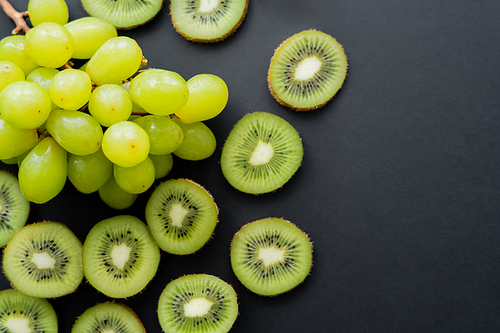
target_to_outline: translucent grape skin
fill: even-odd
[[[123,121],[114,124],[105,131],[102,143],[102,149],[107,158],[113,163],[123,167],[131,167],[145,160],[149,153],[150,147],[149,137],[143,128],[133,122],[127,121]]]
[[[26,80],[26,81],[33,82],[39,85],[43,88],[49,93],[49,89],[50,83],[55,75],[59,73],[59,70],[53,68],[49,68],[39,67],[34,70],[27,75]]]
[[[64,187],[67,176],[67,153],[52,137],[46,137],[35,146],[24,159],[19,168],[18,178],[21,190],[26,199],[35,203],[42,204],[47,202],[59,194]]]
[[[68,160],[68,178],[77,190],[82,193],[89,194],[97,191],[100,187],[104,185],[112,175],[113,171],[113,164],[106,158],[101,149],[100,149],[94,153],[83,156],[75,155],[71,154]]]
[[[8,85],[14,82],[21,81],[25,81],[25,75],[23,71],[15,64],[9,61],[0,61],[0,92]]]
[[[103,20],[96,17],[84,17],[68,22],[65,26],[74,37],[74,47],[73,58],[78,59],[90,59],[99,48],[108,40],[117,36],[117,30],[113,25]]]
[[[20,129],[12,126],[4,120],[2,115],[0,115],[0,159],[6,159],[18,156],[22,154],[36,146],[39,141],[37,131],[36,129]]]
[[[133,104],[130,95],[126,89],[116,84],[107,84],[96,87],[92,93],[89,102],[88,109],[91,115],[102,125],[108,127],[118,122],[127,120],[131,116]]]
[[[227,85],[220,77],[210,74],[199,74],[186,81],[189,89],[189,98],[186,104],[178,111],[175,114],[183,123],[191,123],[199,121],[203,121],[214,118],[221,113],[227,104],[229,96]]]
[[[147,157],[144,161],[132,167],[127,168],[121,167],[115,164],[113,172],[116,183],[125,191],[129,193],[135,194],[139,194],[144,192],[148,190],[151,186],[156,178],[155,177],[156,174],[154,164],[150,157]]]
[[[52,22],[44,22],[31,29],[26,33],[25,44],[25,49],[28,54],[38,65],[49,68],[59,68],[68,62],[72,56],[74,39],[70,32],[62,25]]]
[[[133,120],[145,130],[149,137],[150,141],[150,154],[159,155],[169,154],[176,150],[181,144],[184,137],[183,131],[180,126],[168,117],[166,116],[147,115]]]
[[[28,12],[32,25],[36,26],[44,22],[54,22],[63,25],[67,23],[69,18],[69,11],[66,2],[63,0],[30,0],[28,4]]]
[[[39,67],[39,66],[28,54],[25,50],[25,35],[14,35],[12,36],[7,36],[0,40],[0,61],[10,61],[14,63],[21,68],[24,72],[26,76],[35,69]]]
[[[195,161],[205,159],[211,156],[215,152],[216,146],[216,139],[212,131],[202,122],[197,122],[189,124],[184,124],[179,120],[175,118],[172,118],[182,129],[184,133],[184,138],[179,148],[173,152],[177,156],[183,159]]]
[[[156,155],[150,154],[149,157],[152,161],[154,165],[155,169],[155,178],[158,179],[162,178],[168,175],[172,169],[173,167],[173,159],[172,154],[158,155]]]
[[[50,83],[49,92],[52,102],[62,109],[69,110],[77,110],[84,106],[88,102],[92,92],[92,83],[87,73],[76,69],[64,69],[55,75]]]
[[[134,203],[138,196],[137,194],[128,193],[118,186],[115,180],[113,175],[112,175],[105,184],[99,188],[98,193],[102,201],[110,207],[117,210],[121,210],[125,209],[129,207]]]

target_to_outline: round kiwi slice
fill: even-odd
[[[30,211],[30,203],[22,194],[17,177],[5,171],[0,171],[0,247],[5,246],[15,233],[15,231],[23,227],[26,223],[28,219]]]
[[[145,24],[154,18],[162,8],[165,0],[82,0],[82,5],[89,15],[95,17],[102,19],[112,24],[118,29],[130,29]]]
[[[171,281],[161,293],[158,305],[158,313],[159,321],[163,331],[173,333],[203,333],[207,332],[216,333],[224,333],[229,331],[237,318],[238,312],[237,296],[234,290],[229,284],[217,277],[206,274],[195,274],[184,276]]]
[[[55,298],[71,293],[77,289],[83,278],[82,259],[82,245],[80,241],[69,228],[62,224],[50,221],[45,221],[34,224],[27,225],[16,232],[4,250],[3,267],[5,274],[16,289],[29,296],[47,298]]]
[[[107,332],[114,333],[141,333],[139,332],[147,333],[142,323],[133,310],[126,306],[121,304],[107,302],[105,303],[98,304],[86,310],[76,321],[72,329],[71,333],[100,333],[98,332],[107,333]]]
[[[200,185],[188,179],[176,179],[174,180],[168,180],[160,184],[154,191],[148,201],[146,207],[146,220],[150,230],[154,238],[160,247],[165,251],[170,253],[182,255],[194,253],[202,247],[211,237],[218,220],[218,208],[209,192]]]
[[[268,75],[269,89],[276,100],[281,104],[297,111],[306,111],[316,109],[329,102],[341,87],[345,79],[347,68],[347,60],[342,46],[331,36],[322,32],[314,30],[306,30],[294,35],[282,43],[276,50],[271,60]]]
[[[300,284],[308,275],[312,265],[312,245],[307,235],[290,222],[280,218],[266,218],[249,223],[244,226],[233,237],[230,254],[232,268],[235,274],[242,284],[251,291],[257,294],[268,296],[280,294],[290,290]]]
[[[221,159],[221,166],[224,176],[233,187],[245,193],[260,194],[273,191],[281,187],[293,176],[300,166],[303,155],[303,149],[301,140],[296,130],[285,120],[275,115],[264,112],[255,112],[246,115],[234,126],[227,139],[222,150]]]
[[[223,40],[232,34],[240,26],[246,15],[248,7],[249,0],[171,0],[170,9],[173,24],[178,33],[187,39],[196,42],[217,42]]]
[[[83,246],[83,265],[85,276],[90,284],[99,291],[110,297],[119,298],[125,298],[136,294],[145,288],[145,287],[155,275],[159,265],[160,257],[160,252],[146,225],[136,217],[127,215],[119,215],[98,222],[89,232]]]
[[[57,316],[52,306],[47,299],[31,297],[13,289],[0,291],[0,332],[31,332],[58,333],[58,323]]]

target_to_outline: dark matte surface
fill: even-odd
[[[213,195],[220,208],[220,222],[210,243],[196,254],[182,257],[163,253],[157,276],[143,293],[123,301],[137,312],[149,332],[161,332],[155,312],[157,300],[167,282],[184,274],[205,273],[217,275],[234,286],[239,296],[240,314],[231,332],[500,332],[500,167],[500,98],[498,92],[500,73],[500,2],[481,0],[408,1],[251,0],[248,15],[237,33],[218,45],[200,45],[186,41],[173,30],[167,8],[147,26],[119,33],[136,38],[151,66],[176,71],[187,79],[198,73],[214,73],[227,81],[230,93],[229,105],[221,115],[207,123],[218,139],[217,151],[211,158],[198,162],[184,162],[176,158],[171,177],[190,178],[206,187]],[[244,114],[257,110],[271,112],[289,121],[301,134],[305,150],[303,165],[290,182],[277,192],[256,197],[237,192],[223,178],[219,164],[222,145],[232,127]],[[295,223],[308,233],[314,244],[314,267],[304,283],[290,292],[273,298],[260,297],[249,292],[237,281],[230,267],[229,248],[232,236],[243,224],[268,216],[283,217]],[[344,46],[349,62],[348,77],[342,90],[325,108],[308,113],[296,113],[278,105],[268,92],[266,78],[269,62],[275,48],[286,38],[309,27],[331,34]],[[95,222],[118,214],[132,214],[144,220],[144,208],[148,195],[142,195],[130,210],[119,212],[107,208],[96,195],[78,194],[69,182],[62,194],[47,204],[34,206],[31,222],[47,219],[59,221],[69,225],[82,241]],[[51,301],[60,317],[60,332],[69,332],[77,316],[90,306],[108,299],[84,282],[76,293]],[[85,15],[78,0],[69,0],[70,19]],[[0,15],[0,36],[7,36],[15,25]],[[26,9],[28,0],[14,0],[18,9]],[[9,288],[8,280],[0,276],[0,288]],[[1,164],[2,169],[17,170]]]

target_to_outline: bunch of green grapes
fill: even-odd
[[[225,107],[228,100],[228,88],[220,77],[210,74],[199,74],[186,82],[178,73],[163,69],[138,70],[146,64],[142,50],[136,41],[128,37],[118,36],[115,27],[99,18],[87,17],[68,22],[67,9],[63,0],[52,0],[50,8],[39,1],[31,0],[29,10],[34,26],[23,36],[17,34],[0,39],[0,159],[5,163],[17,163],[19,167],[19,182],[24,195],[30,202],[45,203],[58,195],[68,179],[82,193],[98,192],[104,202],[113,208],[122,209],[129,207],[138,195],[146,191],[156,179],[166,176],[171,170],[173,161],[172,153],[185,160],[202,160],[212,155],[216,147],[216,140],[213,133],[202,121],[216,117]],[[81,69],[74,69],[67,64],[70,59],[89,59]]]

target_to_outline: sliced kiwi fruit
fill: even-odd
[[[285,40],[276,50],[271,60],[268,75],[268,83],[270,91],[276,100],[281,104],[297,111],[306,111],[316,109],[324,105],[331,100],[341,87],[345,79],[347,70],[347,59],[342,47],[332,36],[316,30],[305,30]]]
[[[147,333],[142,323],[133,310],[126,306],[121,304],[108,302],[98,304],[87,309],[76,321],[72,329],[71,333],[108,333],[106,332],[115,333]]]
[[[264,112],[255,112],[246,115],[240,119],[229,134],[222,150],[221,159],[221,166],[223,174],[231,185],[242,192],[254,194],[260,194],[274,191],[284,185],[295,173],[301,165],[303,154],[302,142],[296,130],[284,119],[272,114]]]
[[[200,185],[191,180],[185,179],[172,179],[161,183],[154,191],[148,201],[146,207],[146,221],[153,236],[159,246],[165,251],[174,254],[184,255],[193,253],[200,249],[211,237],[218,220],[218,208],[212,197],[208,191]]]
[[[8,289],[0,292],[0,332],[10,332],[14,333],[19,332],[42,333],[58,333],[58,322],[56,313],[49,301],[43,298],[39,298],[28,296],[14,289]]]
[[[190,41],[199,42],[215,42],[222,41],[235,32],[235,31],[241,24],[246,16],[249,0],[171,0],[170,8],[171,18],[174,26],[178,33]]]
[[[30,212],[30,203],[22,194],[17,177],[5,171],[0,171],[0,247],[5,246],[17,230],[23,227],[27,222]]]
[[[154,18],[162,8],[165,0],[86,0],[82,0],[82,5],[89,15],[95,17],[102,19],[112,24],[118,29],[130,29],[145,24]]]
[[[16,232],[5,248],[3,260],[3,268],[5,274],[16,289],[29,296],[47,298],[53,298],[63,296],[75,291],[83,279],[82,258],[82,245],[80,241],[69,228],[59,222],[46,221],[27,225]]]
[[[158,315],[160,324],[164,332],[175,333],[224,333],[229,331],[237,318],[238,312],[237,296],[234,290],[229,284],[217,277],[206,274],[193,274],[177,278],[169,283],[161,294],[158,304]]]
[[[236,276],[243,285],[251,291],[260,295],[271,296],[287,292],[303,282],[308,275],[312,265],[312,245],[307,235],[289,221],[279,218],[265,218],[246,224],[236,233],[232,240],[230,254],[232,268]]]
[[[115,298],[125,298],[136,294],[143,290],[156,274],[160,259],[160,252],[146,225],[136,217],[128,215],[119,215],[98,222],[89,232],[83,246],[83,265],[85,276],[90,284],[96,289],[107,296]]]

